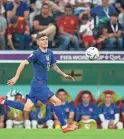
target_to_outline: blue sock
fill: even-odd
[[[5,100],[4,103],[5,104],[17,109],[21,110],[22,112],[24,109],[24,104],[20,102],[8,100]]]
[[[54,106],[54,109],[55,113],[59,120],[61,124],[61,126],[65,126],[66,124],[65,120],[64,119],[64,115],[62,111],[61,105],[59,106]]]

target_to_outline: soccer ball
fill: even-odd
[[[89,47],[85,52],[85,55],[88,60],[96,60],[99,56],[99,50],[97,48],[93,47]]]

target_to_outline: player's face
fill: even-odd
[[[83,94],[81,99],[84,104],[89,104],[90,100],[90,95],[88,94]]]
[[[105,97],[105,103],[111,103],[112,101],[112,95],[110,94],[106,94]]]
[[[47,36],[43,36],[45,37],[40,37],[42,38],[38,39],[37,43],[40,47],[47,48],[48,46],[48,37]]]
[[[59,92],[57,95],[57,96],[62,102],[66,101],[67,96],[65,92]]]
[[[19,102],[22,102],[22,96],[20,95],[18,95],[15,100]]]

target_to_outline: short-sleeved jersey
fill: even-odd
[[[106,120],[114,120],[115,118],[115,114],[119,113],[119,110],[117,105],[116,104],[112,104],[108,107],[107,108],[105,104],[103,104],[99,106],[99,114],[103,114]]]
[[[61,105],[62,111],[64,115],[64,119],[66,120],[69,119],[69,113],[71,112],[75,112],[75,110],[74,106],[71,102],[67,102],[63,105]],[[54,110],[54,105],[53,107],[53,112]]]
[[[38,49],[37,50],[32,53],[34,54],[32,54],[28,57],[27,58],[27,59],[29,63],[33,63],[34,76],[33,80],[40,81],[44,83],[45,84],[47,83],[48,77],[48,73],[51,65],[55,64],[56,62],[55,58],[52,51],[49,49],[48,48],[46,53],[45,53],[40,50],[40,48]]]
[[[43,107],[34,107],[30,113],[30,119],[33,120],[37,120],[39,124],[46,122],[47,120],[51,120],[52,118],[52,109],[51,105],[46,105]]]
[[[76,118],[75,116],[76,119],[74,120],[79,121],[84,117],[82,116],[89,116],[89,119],[92,119],[97,120],[98,118],[98,109],[96,105],[92,103],[88,103],[90,104],[88,106],[82,105],[84,104],[79,104],[76,108]]]

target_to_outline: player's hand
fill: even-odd
[[[64,77],[69,79],[70,80],[75,81],[75,80],[72,76],[65,74],[64,73]]]
[[[18,78],[16,75],[15,77],[14,77],[11,79],[7,81],[8,86],[12,86],[17,82]]]

